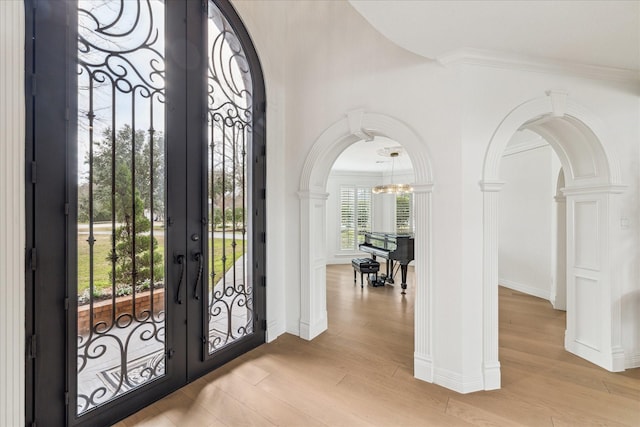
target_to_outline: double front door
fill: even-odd
[[[143,0],[35,0],[27,2],[27,107],[28,232],[28,399],[27,418],[38,425],[108,425],[235,357],[264,342],[265,225],[264,88],[258,58],[240,21],[227,1]]]

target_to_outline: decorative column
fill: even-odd
[[[24,5],[22,1],[0,1],[0,93],[2,97],[0,101],[0,348],[0,426],[20,426],[25,424],[25,267],[25,156],[24,39],[25,35],[24,20]]]
[[[414,310],[415,316],[414,325],[414,376],[418,379],[429,382],[433,382],[432,326],[433,311],[432,306],[432,225],[431,204],[433,184],[415,184],[414,189],[414,211],[416,216],[415,233],[415,305]]]
[[[325,248],[326,236],[326,204],[329,194],[325,192],[311,190],[299,192],[300,204],[300,240],[301,244],[300,263],[301,272],[300,283],[300,310],[299,333],[301,338],[311,340],[328,328],[326,302],[326,252]]]
[[[495,181],[481,181],[480,185],[483,195],[483,329],[483,366],[484,390],[500,389],[501,383],[500,363],[498,356],[498,333],[499,329],[498,320],[498,243],[499,193],[505,182]]]
[[[555,279],[551,287],[551,303],[555,310],[566,310],[567,290],[567,281],[566,256],[567,252],[566,243],[566,226],[567,222],[566,213],[566,198],[559,190],[558,193],[554,198],[556,204],[555,208],[556,212],[556,238],[554,254],[555,272],[554,271]]]

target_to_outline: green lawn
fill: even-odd
[[[226,259],[223,270],[223,239],[214,239],[209,241],[209,253],[212,254],[212,242],[213,244],[213,257],[210,256],[209,263],[209,274],[213,271],[216,273],[216,279],[220,279],[223,273],[229,270],[233,265],[234,261],[237,260],[242,254],[242,240],[236,240],[235,260],[232,245],[232,240],[226,239],[224,243],[224,254],[226,255]]]
[[[93,247],[94,253],[94,294],[99,294],[106,290],[111,290],[111,282],[109,278],[109,274],[112,268],[111,261],[107,259],[111,250],[111,236],[99,234],[95,236],[96,240]],[[78,236],[78,294],[80,295],[86,291],[89,287],[90,279],[89,245],[87,242],[88,235],[82,234]],[[214,249],[213,254],[213,259],[209,259],[209,269],[213,266],[217,278],[222,277],[223,265],[222,257],[223,249],[223,243],[222,239],[214,239],[213,244]],[[226,238],[225,245],[226,260],[224,271],[228,270],[234,263],[233,253],[232,240]],[[164,254],[164,235],[160,233],[153,235],[158,241],[157,251],[162,255],[164,262],[173,262],[173,259],[166,260]],[[236,260],[242,255],[242,241],[237,239],[236,254]],[[212,244],[209,240],[209,251],[211,251]]]

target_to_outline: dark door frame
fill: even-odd
[[[167,259],[167,318],[175,319],[167,325],[167,349],[180,349],[167,365],[167,375],[145,387],[145,391],[109,404],[109,411],[91,411],[77,420],[68,409],[71,372],[76,367],[70,351],[76,343],[67,318],[67,310],[76,307],[68,291],[67,253],[75,251],[75,241],[69,238],[69,225],[76,221],[75,204],[75,145],[69,143],[76,137],[75,108],[76,101],[75,60],[76,45],[74,1],[25,0],[26,24],[26,152],[26,313],[25,326],[28,345],[25,361],[26,379],[26,425],[106,425],[120,420],[265,341],[266,317],[266,220],[266,165],[265,90],[261,65],[248,34],[238,15],[227,0],[214,0],[240,38],[250,66],[253,83],[253,144],[249,152],[253,173],[252,191],[253,209],[251,213],[253,250],[252,272],[256,310],[256,333],[207,362],[189,341],[203,336],[201,321],[196,326],[185,305],[173,304],[172,296],[180,273],[177,266]],[[176,219],[175,224],[166,228],[167,237],[187,254],[195,247],[188,236],[202,229],[202,202],[188,194],[203,194],[203,181],[183,173],[193,167],[191,159],[200,159],[201,142],[207,128],[202,119],[206,112],[206,70],[200,61],[208,55],[200,55],[192,46],[206,46],[206,1],[166,0],[167,16],[181,16],[185,19],[167,19],[166,61],[167,65],[166,120],[167,156],[176,167],[166,173],[175,174],[167,187],[167,217]],[[198,275],[198,262],[188,262],[186,274],[188,284]],[[188,321],[188,334],[183,332]],[[199,104],[189,101],[203,99]]]

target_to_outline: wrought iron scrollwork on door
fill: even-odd
[[[164,224],[165,182],[164,163],[164,2],[157,0],[79,0],[78,5],[78,130],[78,217],[77,292],[78,296],[77,381],[77,415],[82,414],[165,374]]]
[[[211,354],[231,343],[254,332],[255,309],[249,268],[251,255],[247,242],[250,205],[249,170],[247,163],[248,151],[251,147],[253,123],[252,110],[253,105],[251,76],[248,62],[239,39],[218,8],[209,0],[208,44],[209,48],[208,89],[208,128],[209,132],[208,153],[209,245],[208,309],[207,313],[208,319],[208,353]]]

